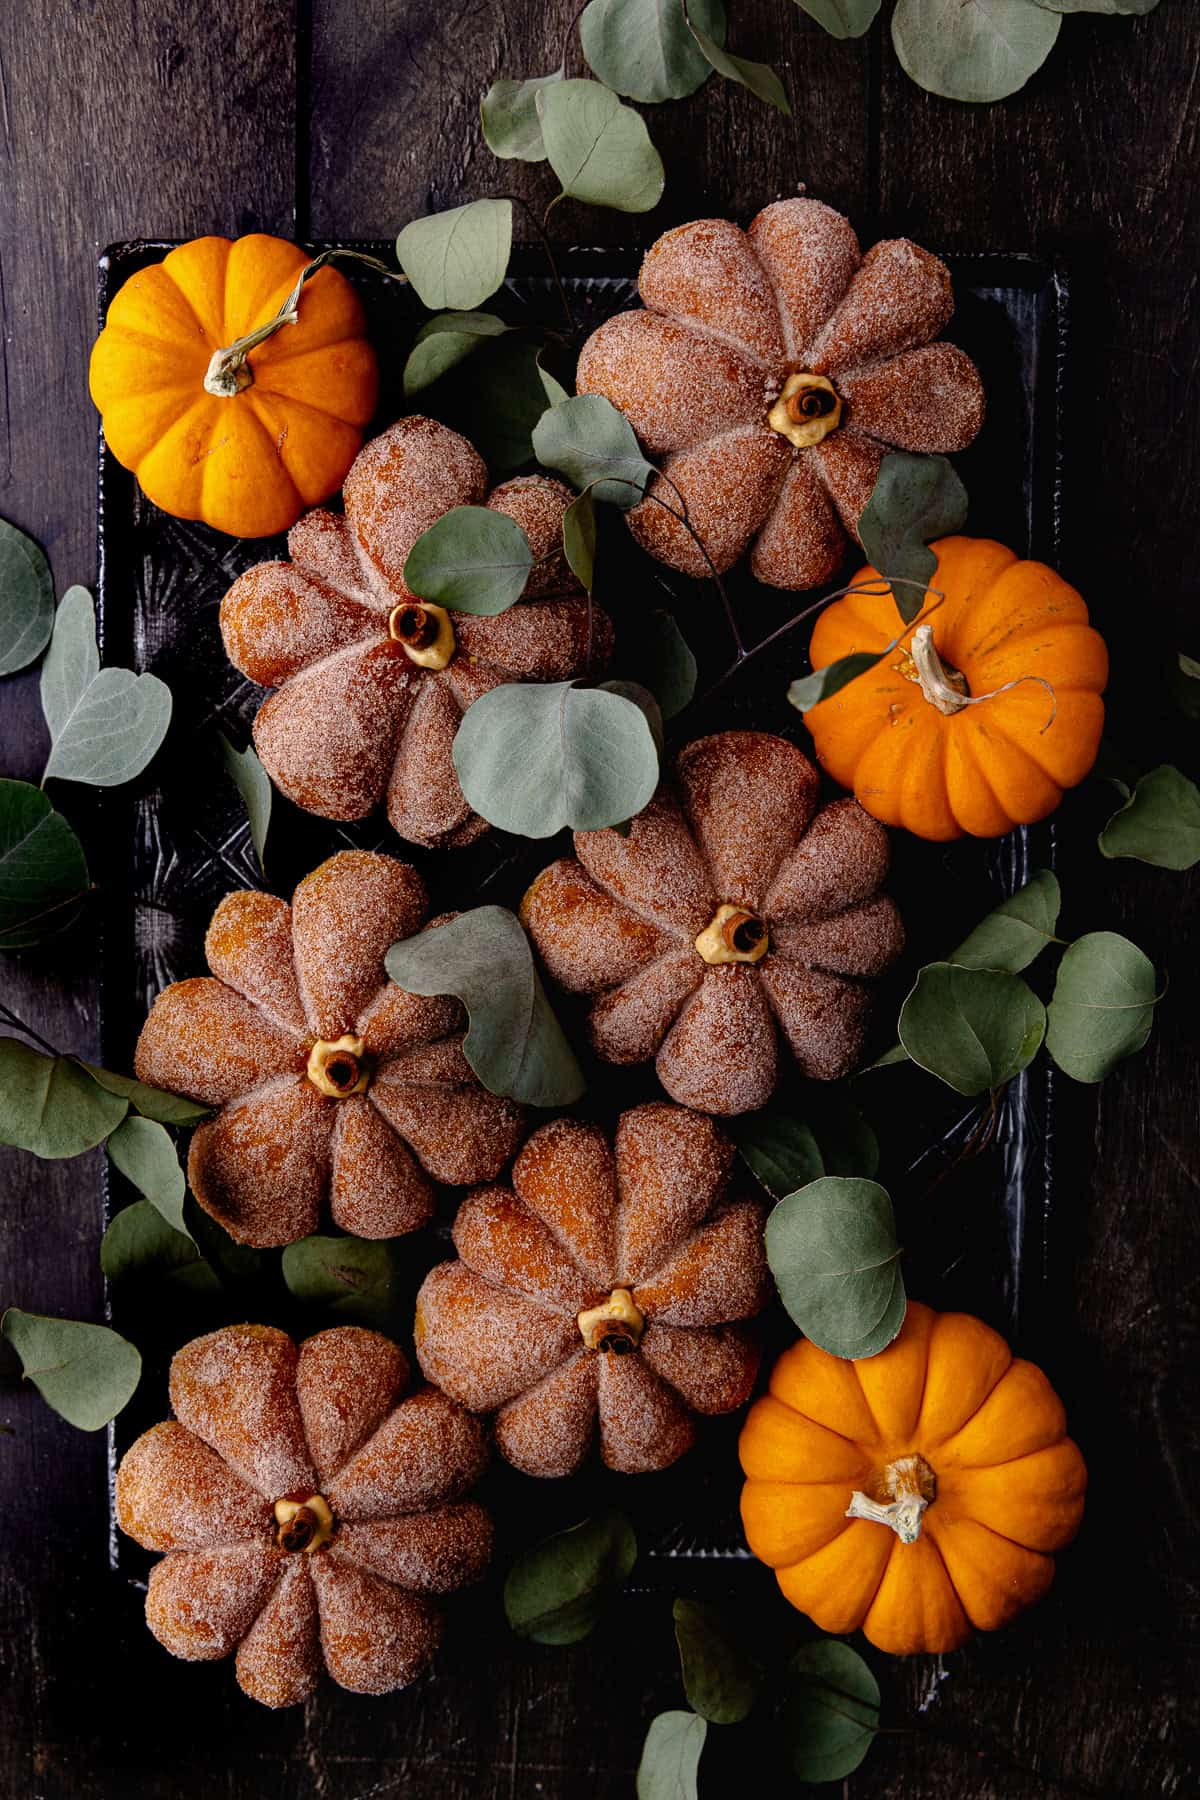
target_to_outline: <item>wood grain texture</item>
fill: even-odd
[[[742,217],[802,184],[872,226],[952,249],[1036,251],[1069,259],[1075,296],[1064,571],[1084,589],[1115,650],[1116,735],[1135,766],[1196,759],[1185,731],[1153,689],[1166,654],[1196,643],[1194,549],[1200,517],[1195,416],[1200,11],[1187,0],[1167,0],[1145,21],[1068,17],[1052,60],[1021,95],[987,109],[926,97],[899,72],[882,24],[863,42],[838,45],[784,0],[746,0],[732,8],[731,48],[780,67],[796,107],[790,122],[715,79],[690,102],[646,110],[669,179],[664,203],[643,218],[562,205],[550,217],[558,238],[645,244],[669,224],[710,211]],[[418,4],[416,0],[317,0],[296,15],[287,0],[162,0],[156,9],[108,0],[47,12],[32,0],[10,0],[0,24],[0,296],[7,403],[0,424],[0,512],[33,531],[50,549],[60,589],[92,573],[93,434],[85,383],[96,247],[116,237],[263,226],[337,239],[392,234],[409,216],[483,194],[513,190],[541,207],[554,191],[545,170],[496,164],[481,143],[477,101],[492,79],[553,68],[575,0]],[[883,1668],[888,1712],[913,1728],[881,1740],[848,1790],[859,1800],[983,1800],[1195,1793],[1200,1775],[1186,1730],[1196,1684],[1184,1665],[1195,1640],[1194,1529],[1200,1459],[1187,1375],[1196,1366],[1199,1056],[1185,991],[1197,957],[1196,880],[1096,858],[1067,896],[1066,930],[1123,929],[1171,973],[1173,987],[1147,1051],[1097,1092],[1076,1092],[1060,1123],[1061,1195],[1077,1219],[1051,1368],[1094,1472],[1087,1524],[1046,1603],[1010,1630],[955,1657]],[[628,1800],[646,1722],[681,1701],[666,1595],[631,1597],[593,1639],[566,1653],[521,1648],[498,1626],[493,1595],[458,1607],[436,1681],[381,1702],[325,1690],[302,1714],[263,1715],[238,1698],[227,1667],[177,1664],[148,1638],[137,1592],[106,1575],[103,1440],[75,1435],[27,1391],[6,1388],[0,1411],[17,1435],[0,1440],[0,1517],[21,1521],[0,1543],[0,1793],[68,1799],[229,1795],[235,1800]],[[30,1308],[98,1318],[99,1161],[51,1166],[7,1153],[0,1241],[7,1298]],[[65,949],[0,964],[0,995],[64,1048],[94,1046],[93,948],[82,932]],[[37,777],[42,757],[33,683],[19,677],[1,695],[4,771]],[[704,1795],[737,1792],[736,1735],[711,1732]],[[795,1629],[762,1570],[745,1572],[770,1634]],[[1102,792],[1071,815],[1084,834],[1106,806]]]

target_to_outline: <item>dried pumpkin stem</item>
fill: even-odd
[[[923,1511],[936,1495],[936,1478],[928,1463],[917,1453],[894,1460],[884,1471],[881,1484],[885,1492],[894,1496],[889,1502],[876,1501],[860,1490],[853,1491],[845,1517],[888,1525],[905,1545],[914,1543],[920,1535]]]
[[[1051,697],[1052,707],[1050,716],[1041,729],[1042,734],[1052,725],[1056,716],[1056,696],[1053,686],[1043,677],[1032,675],[1018,677],[982,695],[970,695],[965,679],[959,672],[946,670],[935,646],[932,627],[922,623],[913,636],[911,653],[921,690],[926,700],[945,716],[953,716],[967,707],[993,699],[1028,681],[1036,682],[1045,687]]]
[[[392,280],[406,282],[406,276],[390,268],[379,259],[364,253],[346,249],[333,248],[322,252],[303,268],[292,290],[275,315],[263,324],[213,353],[203,383],[204,390],[215,397],[234,397],[253,383],[253,373],[246,361],[249,354],[283,326],[297,322],[299,315],[299,301],[304,284],[323,267],[337,257],[353,260]]]

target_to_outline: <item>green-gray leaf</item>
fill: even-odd
[[[561,68],[548,75],[522,80],[500,80],[491,85],[481,104],[481,117],[484,139],[492,153],[499,158],[538,162],[546,159],[546,151],[536,104],[537,93],[548,84],[562,81],[564,72]]]
[[[789,685],[787,696],[789,703],[803,714],[823,700],[838,692],[881,660],[884,653],[855,652],[837,659],[806,677],[796,679]]]
[[[711,69],[690,35],[680,0],[590,0],[579,21],[581,45],[585,59],[598,78],[615,92],[642,103],[654,103],[686,97],[700,88]],[[690,0],[689,15],[719,44],[724,42],[726,22],[722,0]]]
[[[208,1116],[212,1109],[197,1102],[83,1061],[79,1063],[102,1088],[112,1094],[124,1097],[142,1117],[170,1125],[191,1125]]]
[[[1109,15],[1144,16],[1156,8],[1160,0],[1035,0],[1037,4],[1049,11],[1065,14],[1087,12]]]
[[[563,548],[568,565],[584,589],[590,594],[594,586],[595,559],[597,543],[597,530],[594,504],[591,491],[584,491],[576,496],[564,512],[561,529]]]
[[[1106,858],[1130,858],[1175,871],[1192,868],[1200,859],[1200,789],[1172,765],[1163,765],[1141,778],[1127,801],[1110,819],[1098,838],[1099,849]]]
[[[511,1568],[504,1586],[504,1607],[509,1624],[517,1635],[548,1646],[577,1643],[591,1633],[610,1595],[627,1581],[637,1559],[637,1542],[632,1526],[622,1513],[606,1513],[549,1538],[523,1554]]]
[[[579,1098],[585,1087],[582,1072],[541,987],[525,932],[514,914],[498,906],[482,906],[390,947],[385,962],[390,979],[409,991],[424,995],[455,994],[466,1007],[470,1022],[463,1049],[472,1068],[489,1091],[540,1107],[567,1106]]]
[[[824,1175],[874,1177],[879,1164],[879,1148],[875,1132],[854,1104],[830,1092],[822,1095],[811,1123],[799,1117],[791,1103],[780,1099],[762,1110],[725,1121],[745,1162],[765,1188],[780,1199]]]
[[[928,547],[930,540],[961,531],[967,517],[969,496],[947,458],[896,451],[884,455],[872,495],[859,520],[859,537],[871,565],[888,580],[898,582],[893,592],[899,615],[908,624],[920,613],[925,597],[920,589],[903,583],[929,584],[936,568],[936,555]]]
[[[602,395],[575,396],[546,410],[533,433],[533,448],[540,463],[562,474],[578,489],[591,488],[595,499],[627,509],[641,499],[654,471],[641,451],[631,426],[621,413]]]
[[[767,1259],[787,1312],[802,1331],[821,1347],[838,1356],[868,1356],[883,1348],[897,1334],[904,1317],[904,1293],[892,1205],[886,1190],[870,1179],[824,1176],[780,1200],[768,1218],[765,1235]]]
[[[171,691],[157,677],[119,668],[99,668],[92,597],[80,586],[66,592],[55,616],[53,634],[41,675],[41,700],[53,743],[43,780],[54,778],[105,787],[120,785],[133,779],[149,764],[165,737],[172,711]]]
[[[660,608],[645,616],[639,632],[639,668],[645,684],[656,697],[664,720],[668,720],[681,713],[694,696],[697,682],[697,661],[673,616]]]
[[[104,1235],[100,1251],[101,1266],[106,1279],[111,1283],[153,1280],[163,1280],[194,1293],[212,1294],[220,1291],[220,1282],[188,1233],[173,1229],[149,1200],[139,1200],[117,1212]]]
[[[782,1720],[792,1768],[800,1781],[817,1783],[841,1780],[860,1766],[880,1726],[880,1692],[876,1679],[862,1657],[848,1645],[832,1638],[804,1646],[792,1659],[787,1668]]]
[[[1100,1081],[1122,1061],[1142,1048],[1150,1035],[1158,993],[1154,966],[1141,950],[1124,937],[1109,931],[1087,934],[1069,946],[1060,960],[1054,993],[1048,1007],[1047,1047],[1056,1064],[1069,1076],[1086,1084]]]
[[[265,874],[265,847],[270,824],[273,795],[271,782],[252,745],[239,753],[224,733],[218,732],[223,767],[239,793],[246,811],[252,841],[260,870]]]
[[[477,308],[501,286],[507,270],[512,240],[512,202],[507,199],[483,199],[412,221],[401,230],[396,243],[396,256],[423,304],[431,310]]]
[[[0,1329],[20,1357],[25,1377],[33,1382],[52,1409],[76,1428],[88,1431],[100,1430],[127,1404],[137,1387],[141,1371],[141,1356],[133,1345],[106,1327],[28,1313],[11,1307],[4,1314]]]
[[[26,667],[37,658],[50,640],[55,612],[53,583],[48,563],[40,547],[24,533],[0,518],[0,677]]]
[[[732,1634],[718,1609],[685,1597],[675,1599],[673,1613],[684,1691],[693,1711],[710,1722],[723,1724],[739,1722],[749,1714],[758,1694],[760,1670]]]
[[[83,850],[73,830],[40,789],[22,781],[0,780],[0,950],[14,950],[33,946],[71,925],[90,884]]]
[[[733,55],[710,37],[693,22],[691,30],[698,47],[709,64],[723,77],[743,86],[786,116],[791,116],[791,108],[780,78],[769,65]]]
[[[395,1330],[405,1294],[396,1241],[371,1241],[352,1236],[338,1237],[314,1235],[286,1246],[282,1256],[282,1271],[286,1285],[295,1298],[339,1319],[377,1330]]]
[[[901,1010],[898,1029],[901,1042],[910,1059],[965,1096],[997,1090],[1028,1065],[1040,1047],[1046,1030],[1046,1008],[1019,975],[991,968],[963,968],[941,961],[923,967]]]
[[[460,405],[458,421],[484,456],[494,474],[505,474],[532,461],[532,433],[546,408],[548,393],[546,372],[540,367],[538,345],[514,334],[485,345],[482,354],[473,361],[468,383],[460,384],[459,394],[466,386],[469,398],[465,408]]]
[[[107,1151],[115,1166],[157,1210],[175,1232],[187,1234],[182,1212],[186,1183],[174,1143],[162,1125],[143,1117],[127,1116],[107,1140]]]
[[[802,10],[808,13],[834,37],[843,40],[863,35],[880,12],[881,0],[796,0]]]
[[[1059,882],[1051,871],[1036,871],[1018,892],[1001,902],[944,960],[959,967],[1000,970],[1016,974],[1027,968],[1055,937],[1061,901]]]
[[[526,534],[517,522],[504,513],[481,506],[462,506],[451,509],[418,537],[406,561],[403,575],[408,588],[423,598],[452,609],[477,615],[493,616],[506,610],[520,598],[532,565],[532,554]]]
[[[649,1727],[636,1777],[636,1800],[697,1800],[698,1766],[707,1736],[707,1722],[693,1712],[669,1711],[656,1716]]]
[[[485,312],[441,312],[427,322],[418,333],[404,368],[403,383],[405,397],[409,398],[431,386],[450,370],[464,361],[489,340],[509,332],[512,328],[493,315]]]
[[[569,80],[541,88],[535,98],[548,158],[566,197],[627,212],[644,212],[654,207],[662,196],[665,180],[662,162],[638,113],[621,103],[609,89],[591,80]]]
[[[928,91],[948,98],[971,102],[991,102],[1018,91],[1045,61],[1057,38],[1061,17],[1025,0],[899,0],[892,21],[893,43],[903,68],[916,83]]]
[[[492,824],[520,836],[545,839],[563,829],[594,830],[624,822],[639,813],[652,797],[659,780],[659,753],[644,710],[624,695],[604,688],[586,688],[569,681],[554,683],[512,683],[499,686],[477,699],[464,714],[453,744],[453,759],[467,804]]]
[[[128,1100],[101,1088],[81,1065],[69,1057],[45,1055],[12,1037],[0,1038],[0,1141],[26,1150],[47,1160],[76,1156],[105,1140],[117,1127],[128,1112]]]

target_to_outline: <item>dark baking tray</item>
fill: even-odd
[[[285,895],[318,860],[347,844],[404,855],[422,870],[436,909],[492,900],[510,905],[561,846],[490,836],[466,851],[426,853],[403,846],[380,817],[348,828],[307,817],[277,796],[264,884],[238,798],[213,757],[217,728],[244,744],[261,693],[226,663],[216,615],[224,590],[249,564],[283,552],[282,540],[237,541],[158,511],[100,443],[98,613],[105,660],[154,671],[170,684],[176,705],[170,735],[148,782],[104,797],[102,1039],[107,1066],[129,1070],[137,1033],[154,996],[165,984],[203,971],[203,931],[217,901],[233,887],[269,885]],[[1054,1079],[1044,1060],[1006,1089],[986,1148],[969,1153],[981,1110],[911,1068],[864,1075],[852,1091],[879,1131],[883,1154],[880,1176],[897,1202],[909,1292],[935,1305],[977,1311],[1032,1354],[1055,1317]],[[957,462],[971,497],[969,529],[1053,562],[1059,546],[1061,409],[1068,317],[1063,271],[1025,256],[949,257],[959,306],[949,334],[975,357],[987,383],[989,415],[978,441]],[[567,1482],[537,1482],[500,1465],[484,1485],[502,1527],[502,1564],[521,1545],[612,1503],[628,1510],[639,1532],[645,1580],[729,1586],[744,1552],[737,1520],[736,1419],[712,1421],[685,1463],[656,1477],[620,1478],[596,1465]],[[892,885],[906,918],[910,947],[879,999],[878,1051],[916,966],[950,948],[986,910],[1055,858],[1054,828],[1020,829],[998,843],[919,844],[895,834]],[[142,1346],[148,1366],[137,1397],[112,1429],[113,1462],[141,1429],[166,1413],[165,1370],[170,1353],[187,1335],[248,1314],[295,1331],[317,1328],[292,1303],[275,1275],[191,1315],[177,1297],[156,1306],[119,1291],[110,1298],[113,1323]],[[640,555],[617,518],[604,519],[599,597],[617,620],[617,670],[636,674],[636,617],[648,604],[672,609],[701,659],[703,690],[731,658],[712,587],[674,576]],[[806,746],[803,724],[784,699],[788,679],[807,668],[808,621],[790,629],[768,656],[747,662],[713,701],[696,705],[673,726],[676,740],[738,723],[779,731]],[[563,279],[581,331],[636,303],[636,253],[572,247],[559,255]],[[404,358],[422,313],[407,288],[357,274],[384,370],[378,427],[407,411],[400,386]],[[492,306],[514,321],[563,326],[558,296],[538,252],[517,251],[509,281]],[[788,618],[796,603],[736,570],[728,583],[745,638],[753,644]],[[652,1071],[593,1068],[583,1110],[604,1118],[656,1092]],[[100,320],[123,281],[172,247],[164,241],[115,244],[100,260]],[[428,1266],[445,1255],[456,1195],[449,1195],[437,1225],[412,1243],[410,1290],[400,1297],[397,1334],[404,1339],[414,1291]],[[148,1559],[112,1528],[111,1559],[133,1579],[143,1579]],[[767,1326],[772,1348],[792,1332],[779,1308]],[[133,1196],[114,1174],[110,1206]]]

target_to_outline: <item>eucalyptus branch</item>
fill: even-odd
[[[531,206],[521,195],[507,194],[498,198],[507,198],[511,203],[520,207],[530,223],[539,240],[548,264],[561,301],[569,332],[573,338],[577,332],[578,328],[570,303],[569,297],[555,258],[551,242],[545,227],[545,217],[540,221]],[[550,209],[549,205],[546,210],[547,217]]]
[[[15,1030],[27,1038],[52,1057],[57,1057],[60,1052],[2,1001],[0,1001],[0,1016]]]

